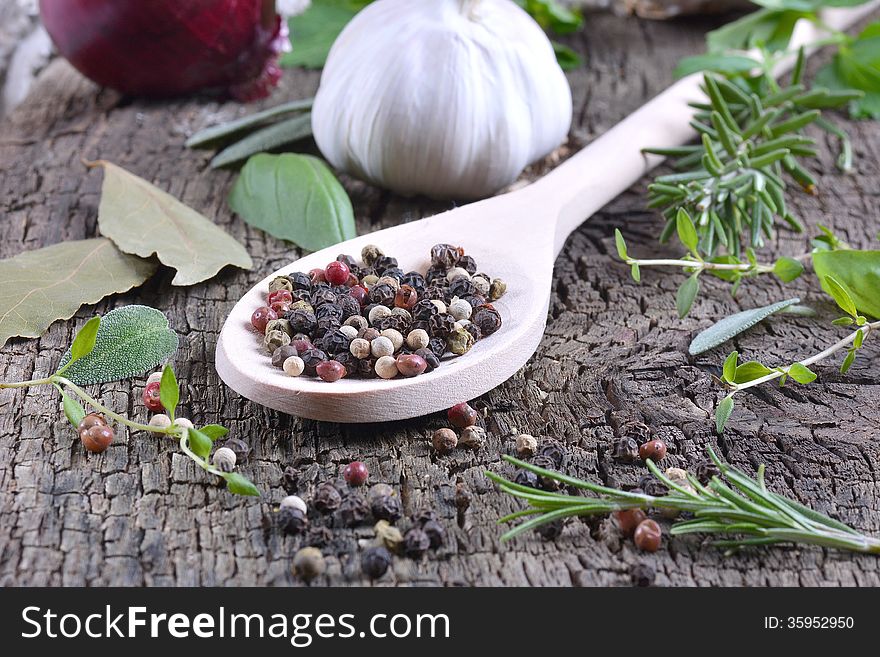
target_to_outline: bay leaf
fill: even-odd
[[[303,139],[312,135],[311,120],[311,114],[307,113],[280,122],[256,131],[229,146],[216,155],[211,162],[212,169],[239,163],[256,154],[276,149]]]
[[[703,353],[726,342],[735,336],[750,328],[768,316],[799,303],[799,297],[786,300],[758,308],[746,310],[724,318],[698,334],[692,341],[689,347],[689,353],[694,356]]]
[[[179,286],[191,285],[211,278],[228,264],[250,270],[253,262],[244,247],[210,220],[145,180],[107,161],[101,160],[87,164],[91,167],[100,166],[105,170],[98,219],[100,232],[111,240],[124,252],[147,258],[155,254],[162,263],[177,270],[171,284]]]
[[[352,205],[344,189],[324,162],[312,156],[287,153],[279,155],[260,154],[251,157],[243,168],[230,193],[229,201],[230,207],[248,223],[276,237],[291,241],[308,250],[316,251],[356,236]]]
[[[27,252],[0,261],[0,347],[11,337],[39,337],[54,321],[71,317],[82,305],[96,303],[108,295],[126,291],[143,283],[154,273],[156,267],[154,263],[123,253],[107,238],[70,241]]]
[[[170,327],[167,317],[159,310],[144,305],[129,305],[112,310],[102,317],[98,330],[93,350],[87,355],[72,363],[64,373],[65,378],[82,385],[109,382],[143,374],[168,359],[178,349],[178,336]],[[60,370],[71,360],[71,349],[67,350],[58,366]]]
[[[826,292],[831,292],[826,279],[830,277],[845,286],[858,311],[876,318],[880,319],[880,250],[852,250],[817,251],[813,255],[813,266],[816,274]]]

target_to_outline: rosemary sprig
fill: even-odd
[[[860,92],[839,92],[821,88],[808,89],[801,81],[804,56],[802,50],[789,86],[781,88],[767,72],[752,78],[727,79],[713,74],[705,74],[703,87],[708,102],[693,104],[696,112],[691,124],[700,135],[700,144],[667,149],[648,149],[644,152],[676,158],[673,165],[679,172],[657,177],[649,187],[649,207],[660,208],[667,221],[660,238],[663,243],[675,231],[678,212],[683,209],[694,219],[701,253],[711,257],[722,251],[739,258],[744,246],[759,249],[772,234],[777,217],[782,219],[800,233],[803,224],[789,211],[785,198],[788,181],[793,180],[807,193],[816,193],[816,181],[798,159],[818,155],[815,140],[801,133],[806,126],[818,122],[838,136],[846,134],[821,117],[821,110],[841,106],[860,96]],[[849,167],[850,155],[845,140],[843,164]]]
[[[799,543],[829,547],[857,552],[880,554],[880,539],[863,535],[846,525],[794,501],[767,490],[763,479],[764,465],[760,466],[755,479],[721,461],[711,448],[707,447],[708,454],[723,476],[714,478],[705,486],[688,472],[686,485],[675,482],[663,474],[651,460],[645,462],[651,473],[669,489],[669,494],[659,497],[610,488],[541,468],[505,455],[504,460],[539,475],[594,494],[589,496],[552,493],[516,484],[492,472],[486,473],[503,491],[530,503],[530,507],[502,518],[498,522],[503,523],[529,516],[535,516],[503,534],[502,540],[507,540],[546,523],[569,517],[607,514],[616,511],[637,508],[670,509],[690,514],[690,518],[674,523],[670,531],[673,536],[694,533],[725,536],[712,543],[717,546],[736,549],[754,545],[770,545],[782,543]]]

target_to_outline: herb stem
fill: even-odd
[[[186,454],[198,465],[204,470],[218,476],[223,477],[224,473],[190,450],[188,444],[188,434],[185,430],[179,433],[180,439],[180,449]]]
[[[636,264],[640,266],[662,266],[679,267],[701,271],[706,270],[731,271],[754,271],[760,273],[772,272],[774,268],[773,265],[765,264],[754,265],[750,263],[718,263],[681,259],[634,259],[630,258],[625,261],[629,265]]]
[[[22,388],[39,385],[45,385],[53,383],[53,378],[51,377],[40,379],[36,379],[18,382],[0,382],[0,389],[13,389]]]

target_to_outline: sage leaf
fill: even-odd
[[[722,376],[723,380],[729,383],[733,383],[735,378],[739,355],[737,351],[734,351],[729,354],[724,363]]]
[[[734,408],[734,401],[732,395],[729,395],[721,401],[716,409],[715,417],[717,433],[722,433],[731,415]]]
[[[824,280],[831,275],[836,281],[846,287],[856,308],[860,311],[875,318],[880,319],[880,259],[880,250],[835,250],[814,252],[812,257],[814,270],[825,290],[831,294]]]
[[[696,273],[687,278],[678,291],[676,298],[676,306],[679,318],[682,319],[688,314],[699,291],[699,282]]]
[[[829,275],[822,279],[823,288],[830,294],[840,308],[843,311],[854,317],[857,315],[857,309],[847,289],[837,281],[834,277]]]
[[[62,398],[62,406],[65,416],[74,429],[78,430],[80,422],[82,421],[86,414],[85,410],[82,406],[79,401],[67,394],[63,389],[59,387]]]
[[[795,297],[759,308],[746,310],[724,318],[695,336],[689,346],[689,354],[698,355],[724,343],[753,326],[765,318],[800,302],[799,298]]]
[[[210,220],[145,180],[109,162],[102,160],[88,165],[101,167],[105,170],[98,216],[99,228],[102,234],[109,238],[124,252],[148,258],[155,254],[162,263],[177,270],[171,284],[180,286],[191,285],[211,278],[228,264],[250,270],[252,262],[244,247]]]
[[[259,496],[260,492],[252,482],[245,477],[235,472],[223,473],[223,477],[227,483],[227,489],[234,494],[250,496]]]
[[[228,429],[216,424],[205,425],[199,430],[213,441],[217,440],[228,434]]]
[[[202,432],[194,428],[188,428],[188,443],[190,450],[202,459],[207,459],[211,452],[213,445],[212,440]]]
[[[288,114],[311,109],[314,97],[285,103],[237,119],[203,129],[191,136],[184,144],[189,148],[212,148],[222,143],[230,141]]]
[[[748,361],[736,367],[733,383],[740,384],[755,380],[772,373],[773,371],[757,361]]]
[[[95,303],[107,296],[139,286],[153,274],[156,268],[155,264],[120,252],[109,239],[99,238],[67,242],[27,252],[0,261],[0,347],[11,337],[39,337],[55,320],[71,318],[82,305]]]
[[[280,122],[252,133],[223,150],[212,159],[211,168],[218,168],[239,163],[254,155],[282,147],[312,135],[311,120],[311,114],[307,113]]]
[[[94,384],[123,379],[142,374],[155,367],[173,354],[178,346],[178,335],[171,329],[165,315],[156,309],[140,305],[129,305],[112,310],[102,318],[96,337],[94,349],[86,356],[72,363],[65,373],[65,377],[77,384]],[[60,362],[61,369],[72,359],[69,349]]]
[[[175,409],[179,402],[179,386],[173,368],[169,365],[165,365],[160,381],[160,400],[172,421],[175,419]]]
[[[797,382],[801,384],[808,384],[816,380],[817,376],[815,373],[802,363],[797,362],[790,366],[788,371],[788,375]]]
[[[786,283],[790,282],[798,278],[804,272],[804,266],[800,261],[787,257],[781,257],[774,264],[773,273],[781,280]]]
[[[243,168],[230,193],[229,201],[231,208],[250,224],[276,237],[291,241],[308,250],[316,251],[356,236],[352,206],[347,194],[323,161],[311,156],[295,154],[268,155],[260,154],[251,157]]]
[[[55,374],[60,374],[73,363],[87,355],[94,349],[97,334],[100,324],[100,317],[93,317],[78,331],[74,339],[70,348],[71,358],[65,366]]]

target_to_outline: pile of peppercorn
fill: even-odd
[[[395,258],[386,255],[374,244],[363,247],[360,264],[351,256],[342,254],[324,268],[278,276],[270,282],[267,306],[256,309],[251,318],[252,325],[264,335],[263,343],[275,366],[291,376],[309,375],[331,383],[347,376],[352,377],[392,379],[397,376],[412,377],[439,368],[441,358],[448,354],[461,355],[467,353],[475,342],[496,332],[502,324],[500,314],[490,303],[506,293],[505,281],[478,272],[475,260],[460,247],[439,243],[430,249],[431,265],[424,274],[414,271],[404,273]]]

